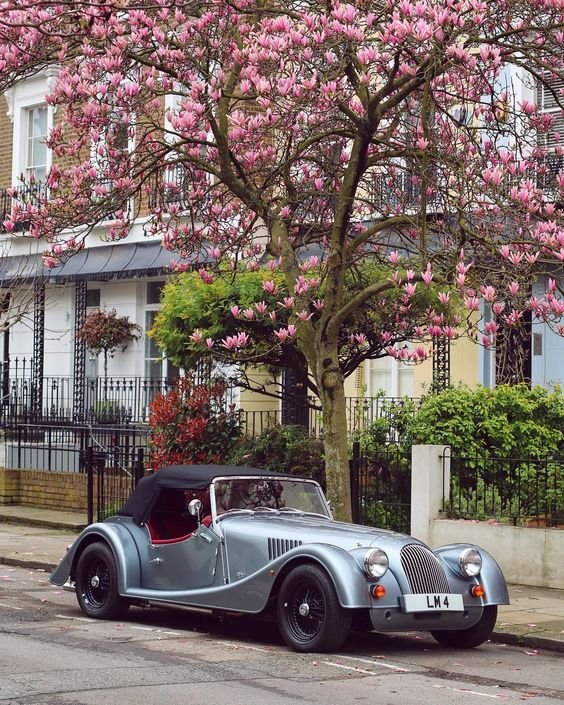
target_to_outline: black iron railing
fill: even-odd
[[[385,444],[374,450],[362,450],[360,443],[354,442],[352,446],[352,456],[350,460],[350,471],[352,518],[355,523],[379,527],[407,533],[410,531],[411,508],[411,451],[405,451],[396,444]]]
[[[175,388],[175,379],[161,378],[157,379],[138,377],[91,377],[80,381],[77,387],[73,376],[45,376],[37,383],[33,375],[33,360],[15,357],[9,365],[0,363],[1,392],[0,424],[4,426],[15,423],[88,424],[124,425],[148,423],[150,404],[158,394],[168,393]],[[346,397],[347,430],[354,439],[360,434],[372,432],[371,427],[376,421],[386,426],[386,441],[397,440],[398,429],[394,427],[394,410],[406,403],[405,398],[376,396],[372,397]],[[288,422],[282,411],[282,404],[275,408],[260,408],[261,401],[253,401],[253,409],[245,408],[240,409],[242,432],[247,435],[257,436],[265,430]],[[322,414],[317,400],[310,396],[291,418],[300,419],[311,434],[318,437],[323,435]],[[226,402],[229,406],[235,403],[235,389],[227,389]]]
[[[158,394],[167,393],[173,389],[175,382],[171,379],[157,379],[130,377],[86,378],[83,390],[84,394],[82,409],[75,408],[75,377],[44,377],[39,388],[33,377],[23,374],[6,374],[2,373],[2,397],[0,409],[0,424],[5,425],[16,422],[25,423],[65,423],[116,424],[144,423],[148,422],[150,404]]]
[[[15,205],[28,203],[37,204],[41,198],[45,197],[47,193],[47,187],[45,183],[41,182],[23,185],[5,189],[0,189],[0,232],[5,233],[7,230],[3,223],[10,220]],[[29,221],[20,220],[15,222],[12,232],[21,232],[26,230],[29,226]]]
[[[450,479],[445,485],[444,510],[449,518],[458,518],[483,520],[492,519],[515,525],[534,526],[564,526],[564,458],[523,459],[496,457],[451,457],[445,454],[445,471],[450,460]]]

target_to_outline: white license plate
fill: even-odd
[[[464,609],[462,594],[406,594],[403,598],[405,612],[431,612],[454,611],[463,611]]]

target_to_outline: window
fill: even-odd
[[[86,303],[87,309],[92,309],[100,307],[101,297],[101,289],[88,289],[86,293]]]
[[[48,149],[46,144],[46,140],[48,132],[48,111],[47,106],[32,107],[25,111],[27,120],[26,132],[25,155],[25,165],[24,176],[26,181],[45,182],[48,168]]]
[[[564,166],[564,157],[560,152],[560,137],[556,137],[564,133],[564,112],[560,107],[558,98],[564,90],[564,80],[548,77],[544,77],[549,79],[549,86],[538,82],[536,94],[537,103],[543,113],[552,115],[554,122],[550,131],[539,136],[540,145],[548,150],[544,160],[544,169],[539,172],[537,179],[538,186],[544,190],[545,194],[549,200],[560,200],[560,194],[558,180],[560,174]]]
[[[146,286],[145,331],[145,378],[153,380],[173,379],[179,376],[179,370],[163,356],[154,338],[149,336],[148,332],[153,328],[158,311],[160,307],[160,301],[162,290],[165,284],[165,281],[149,281]]]
[[[388,356],[383,358],[370,361],[370,394],[374,396],[381,392],[387,397],[394,397],[413,396],[413,367]]]
[[[57,70],[46,69],[34,76],[21,81],[4,93],[8,107],[7,114],[13,125],[12,160],[12,187],[21,187],[21,179],[38,183],[45,182],[52,162],[51,153],[46,144],[46,140],[53,125],[55,108],[46,104],[45,96],[50,92]]]
[[[101,133],[99,139],[92,142],[91,151],[91,163],[96,168],[97,180],[94,196],[99,197],[108,195],[113,187],[113,179],[117,171],[122,168],[124,159],[132,150],[135,142],[130,138],[128,126],[124,122],[117,114],[112,114],[110,122]]]

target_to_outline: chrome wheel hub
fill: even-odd
[[[305,603],[300,604],[298,611],[300,615],[300,616],[304,617],[308,616],[310,612],[310,608],[308,603],[304,602]]]
[[[100,579],[99,576],[96,575],[91,578],[90,583],[91,587],[95,588],[99,587],[100,583]]]

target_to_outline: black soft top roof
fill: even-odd
[[[283,473],[272,473],[263,469],[243,466],[209,465],[174,465],[163,467],[156,472],[141,479],[129,498],[117,513],[118,515],[132,517],[137,524],[145,522],[162,489],[168,488],[192,490],[205,490],[215,478],[233,476],[274,477],[300,479],[296,476]]]

